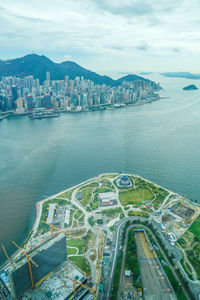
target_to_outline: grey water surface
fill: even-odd
[[[35,205],[38,200],[56,193],[101,173],[114,172],[135,173],[166,187],[174,191],[198,201],[200,197],[200,102],[200,91],[183,91],[182,87],[193,83],[200,88],[200,81],[172,78],[166,78],[155,75],[151,78],[159,82],[164,89],[160,93],[160,97],[169,97],[148,104],[109,111],[71,114],[61,114],[59,118],[38,120],[30,120],[27,116],[4,119],[0,123],[0,243],[3,242],[11,254],[14,249],[11,245],[12,240],[22,242],[29,232],[35,217]],[[4,260],[4,254],[0,248],[0,261]]]

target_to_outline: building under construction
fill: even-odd
[[[30,253],[28,255],[32,261],[28,261],[28,256],[23,257],[7,270],[9,278],[12,296],[16,299],[20,297],[29,289],[34,286],[41,281],[67,258],[66,241],[66,236],[62,233],[50,239],[36,248]],[[31,271],[30,268],[30,263],[31,265]],[[34,263],[33,265],[32,260]]]
[[[193,215],[195,212],[195,210],[187,206],[182,204],[182,206],[180,206],[177,204],[176,204],[172,206],[171,209],[172,212],[182,218],[186,220],[190,220]]]

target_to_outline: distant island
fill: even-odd
[[[185,87],[183,87],[183,90],[198,90],[198,88],[194,85],[189,85]]]
[[[150,75],[154,73],[151,72],[140,72],[139,75]]]
[[[187,72],[166,72],[164,73],[159,73],[162,75],[166,77],[182,78],[191,79],[200,79],[200,74]]]

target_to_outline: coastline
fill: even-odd
[[[41,200],[36,203],[36,211],[35,220],[28,235],[27,234],[27,238],[32,231],[32,233],[31,235],[36,232],[39,225],[39,223],[42,211],[42,206],[45,202],[55,198],[64,193],[72,189],[75,189],[79,187],[80,186],[87,184],[87,183],[98,179],[105,175],[120,175],[120,173],[103,173],[91,178],[90,178],[76,185],[66,189],[60,192],[50,196]],[[135,176],[152,184],[156,186],[164,189],[170,193],[171,194],[173,194],[177,196],[181,196],[181,195],[166,188],[149,180],[148,180],[143,177],[136,174],[129,174],[127,173],[128,176]],[[198,204],[193,201],[192,202],[193,204],[198,206]]]
[[[88,112],[103,111],[116,110],[114,109],[126,108],[134,106],[144,105],[145,104],[160,100],[163,98],[158,95],[160,94],[152,94],[154,95],[149,95],[145,97],[140,99],[136,99],[135,102],[131,103],[118,103],[120,104],[116,106],[116,105],[108,103],[109,104],[102,104],[89,108],[78,110],[54,110],[53,108],[53,111],[60,114],[63,113],[83,113]],[[0,117],[0,121],[11,117],[20,117],[27,116],[31,114],[31,112],[18,113],[12,112],[6,114],[6,112],[2,112]]]
[[[75,190],[79,187],[83,186],[88,183],[97,180],[106,175],[116,175],[116,177],[124,173],[103,173],[88,179],[74,186],[72,186],[68,188],[41,200],[39,200],[36,204],[36,208],[35,219],[33,224],[27,236],[22,242],[23,245],[25,245],[37,231],[39,225],[42,212],[42,208],[44,203],[61,195],[62,194],[67,192],[71,190],[71,189]],[[166,188],[158,184],[139,175],[130,173],[126,173],[126,175],[131,176],[135,176],[156,186],[157,187],[162,188],[169,192],[170,196],[171,195],[182,197],[181,195]],[[191,202],[194,206],[199,207],[199,203],[195,203],[193,200],[187,199],[188,202]],[[11,257],[13,257],[17,255],[18,251],[17,249],[12,255]],[[6,264],[8,264],[6,260],[1,267]]]

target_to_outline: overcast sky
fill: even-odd
[[[183,71],[200,72],[200,0],[47,0],[0,0],[0,59],[19,57],[31,53],[43,54],[55,61],[72,60],[85,67],[101,73],[122,72],[132,72],[140,70],[147,71]]]

